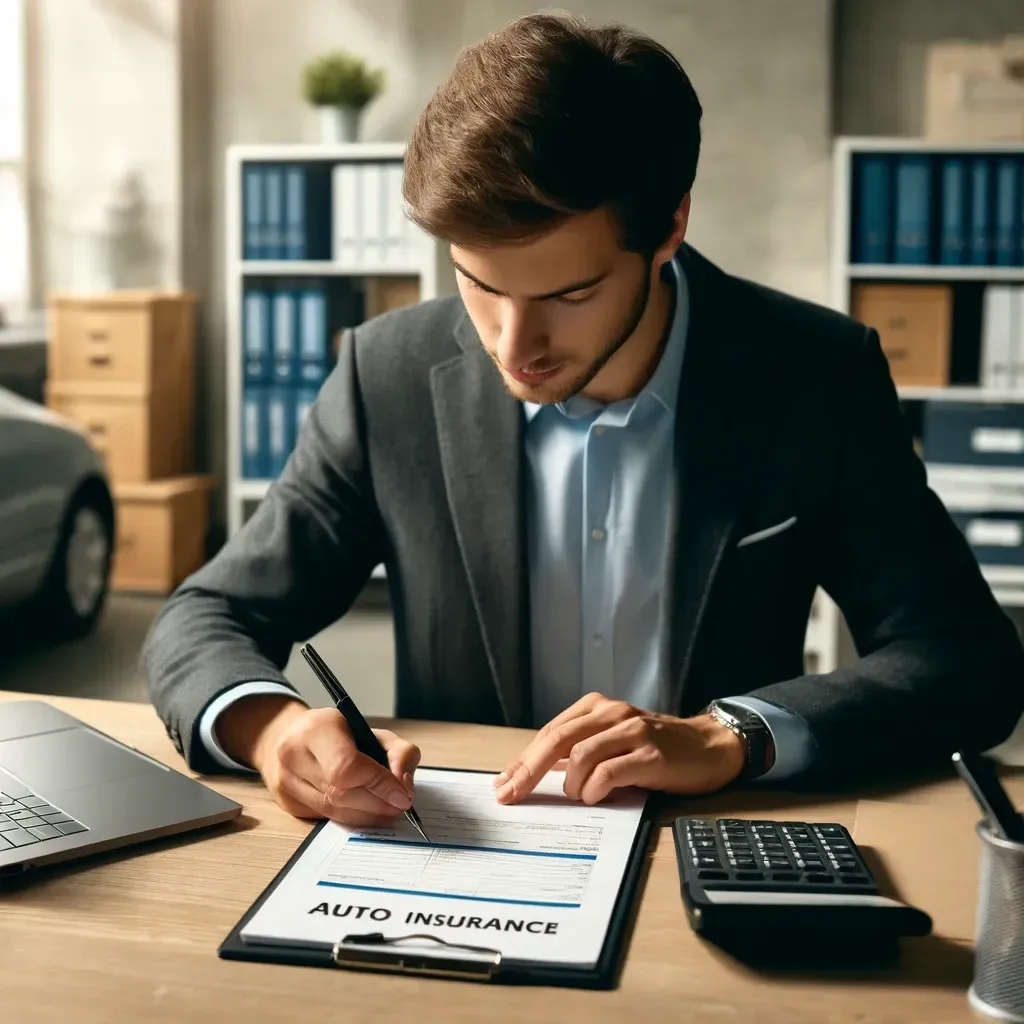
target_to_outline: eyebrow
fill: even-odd
[[[558,297],[587,289],[601,282],[609,275],[610,271],[604,271],[596,276],[585,280],[576,282],[551,292],[530,296],[530,298],[537,300],[544,300]],[[455,269],[486,291],[496,295],[504,294],[481,281],[449,255],[448,259]]]

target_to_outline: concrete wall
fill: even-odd
[[[939,41],[959,39],[974,42],[996,41],[1009,34],[1024,34],[1024,0],[840,0],[837,6],[836,93],[835,123],[838,135],[919,135],[923,129],[923,99],[925,59],[928,46]]]

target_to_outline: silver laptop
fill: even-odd
[[[10,876],[35,867],[222,822],[237,816],[243,807],[194,780],[117,741],[41,700],[0,702],[0,876]]]

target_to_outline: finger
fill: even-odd
[[[288,781],[289,794],[301,809],[305,809],[307,813],[293,811],[288,807],[284,808],[298,817],[327,818],[352,828],[366,828],[387,827],[394,824],[394,815],[400,813],[391,808],[385,815],[351,806],[337,806],[325,801],[325,794],[314,786],[307,780],[293,776]]]
[[[572,750],[562,789],[571,799],[579,800],[584,786],[598,765],[635,750],[639,744],[645,741],[632,726],[632,722],[626,722],[606,729],[575,744]]]
[[[650,760],[643,751],[635,750],[620,756],[600,762],[594,769],[582,787],[580,797],[583,803],[593,805],[606,798],[614,789],[630,786],[645,786],[650,782],[652,773]]]
[[[557,732],[570,722],[605,708],[614,713],[620,708],[630,708],[621,701],[613,701],[598,692],[591,692],[581,698],[543,726],[537,733],[531,744],[543,741],[553,733]],[[504,770],[497,775],[492,782],[496,789],[502,787],[521,765],[526,758],[526,750],[519,758],[509,763]]]
[[[389,765],[393,775],[402,782],[410,796],[412,792],[412,780],[416,769],[420,762],[421,752],[417,746],[403,739],[389,730],[378,729],[374,731],[388,755]]]
[[[318,763],[325,783],[324,788],[331,803],[335,802],[336,794],[352,789],[362,788],[380,798],[391,809],[406,810],[410,805],[410,799],[400,780],[372,758],[356,749],[339,712],[337,721],[331,720],[331,725],[311,732],[307,739],[309,751]],[[318,780],[300,767],[298,772],[314,782]]]
[[[511,770],[506,769],[510,778],[496,791],[499,803],[516,803],[532,791],[550,768],[562,758],[568,757],[575,743],[603,730],[606,726],[599,715],[588,713],[582,717],[568,721],[553,729],[545,735],[538,735],[525,751],[520,761],[511,766]]]
[[[535,739],[546,736],[567,722],[580,717],[588,713],[598,704],[605,699],[600,693],[589,693],[575,702],[552,719],[539,730]],[[522,763],[524,754],[511,763],[491,781],[496,788],[503,786]]]
[[[300,817],[328,818],[346,823],[358,823],[362,825],[391,825],[401,812],[376,796],[361,788],[334,791],[324,781],[316,761],[310,757],[309,762],[315,778],[310,778],[291,771],[283,772],[281,778],[282,788],[293,803],[300,804],[300,809],[285,808]]]

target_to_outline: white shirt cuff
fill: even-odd
[[[302,701],[301,696],[293,689],[280,683],[267,681],[250,681],[233,686],[219,694],[204,710],[200,718],[199,735],[205,749],[216,762],[227,770],[258,774],[255,769],[239,763],[228,756],[220,745],[216,735],[216,720],[223,711],[237,700],[246,696],[281,693]]]

